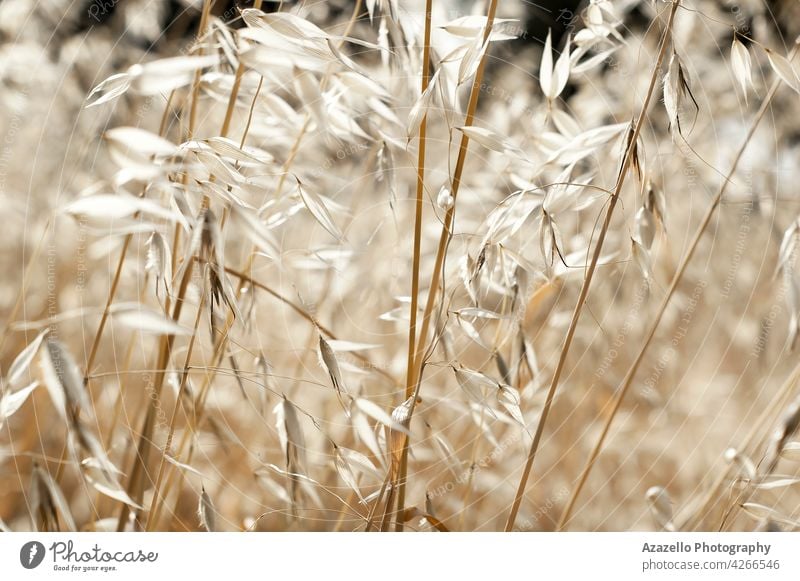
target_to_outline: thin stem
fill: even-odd
[[[757,450],[756,436],[763,431],[765,425],[779,415],[779,410],[783,409],[789,402],[793,395],[792,390],[795,384],[800,378],[800,364],[798,364],[781,386],[777,394],[773,396],[767,408],[763,410],[751,427],[737,450],[744,455],[748,456]],[[727,466],[722,469],[705,494],[698,508],[678,526],[678,530],[694,530],[703,519],[718,498],[718,492],[728,478],[729,469]]]
[[[133,234],[127,234],[124,240],[117,266],[114,275],[103,313],[92,343],[89,356],[86,363],[85,369],[84,382],[88,383],[91,370],[98,352],[104,329],[107,322],[110,309],[115,299],[121,275],[127,256],[128,249],[133,238]],[[163,136],[166,130],[167,122],[171,105],[175,93],[173,90],[169,96],[159,126],[159,136]],[[139,216],[137,211],[134,217]],[[142,194],[143,197],[145,193],[143,189]]]
[[[441,231],[426,304],[423,314],[421,330],[415,348],[413,371],[409,384],[415,386],[414,391],[415,397],[411,405],[412,416],[421,382],[421,374],[424,363],[423,359],[427,346],[427,340],[443,269],[446,252],[452,233],[457,198],[462,178],[469,142],[466,133],[462,133],[452,184],[452,203],[445,216]],[[473,123],[488,55],[488,48],[482,56],[471,89],[464,125],[470,127]],[[404,483],[406,478],[408,450],[408,438],[406,435],[397,479],[389,489],[386,509],[387,513],[392,510],[394,492],[398,481]],[[484,33],[484,42],[490,36],[497,8],[498,0],[491,0],[487,13],[487,21]]]
[[[147,470],[146,466],[152,444],[152,437],[157,403],[160,399],[167,368],[174,343],[175,335],[162,336],[159,346],[159,358],[157,363],[153,391],[141,431],[133,468],[129,478],[126,491],[131,498],[140,503],[143,492],[143,480]],[[184,299],[193,271],[193,261],[187,268],[183,276],[174,307],[172,318],[174,322],[179,321]],[[130,511],[130,505],[123,504],[118,521],[118,531],[123,531]]]
[[[671,37],[671,30],[675,15],[681,0],[675,0],[672,4],[645,99],[638,119],[635,123],[626,151],[615,188],[612,193],[591,261],[583,282],[577,303],[563,344],[555,371],[528,454],[527,459],[512,505],[505,527],[505,531],[512,531],[541,439],[549,413],[583,308],[592,281],[614,210],[627,175],[635,156],[637,141],[658,82],[658,74],[666,54],[668,44]]]
[[[421,250],[421,239],[423,211],[427,121],[427,111],[420,122],[419,135],[414,230],[410,315],[407,362],[405,399],[410,397],[414,389],[414,361],[417,325],[417,320]],[[432,13],[432,0],[426,0],[424,34],[421,95],[427,90],[430,80],[430,52]],[[404,509],[406,487],[405,479],[401,479],[398,495],[398,512]],[[407,472],[407,454],[403,454],[400,470],[402,475]],[[403,523],[399,521],[396,524],[396,531],[401,532],[403,528]]]
[[[171,420],[168,437],[161,460],[152,502],[145,529],[150,530],[157,523],[162,503],[158,502],[158,494],[163,479],[166,455],[172,443],[180,400],[188,374],[189,356],[193,349],[200,317],[205,298],[205,292],[201,298],[196,318],[194,332],[189,344],[189,349],[186,360],[186,366],[181,381],[181,385],[178,391],[178,396]],[[240,142],[240,147],[244,147],[251,124],[257,99],[263,84],[263,77],[260,77],[258,85],[250,106],[247,121]],[[221,132],[223,136],[227,135],[230,125],[230,121],[236,97],[232,93]],[[244,69],[240,64],[233,92],[238,92],[239,84]],[[256,3],[255,8],[260,9],[261,4],[260,0]],[[222,223],[224,224],[226,215],[222,216]],[[169,485],[165,491],[169,492]],[[167,479],[170,484],[171,480]]]
[[[165,469],[166,457],[171,447],[174,436],[178,413],[184,393],[189,373],[189,368],[201,317],[205,303],[207,289],[204,289],[201,295],[195,318],[192,335],[189,342],[185,359],[184,367],[172,415],[170,421],[168,433],[160,463],[150,508],[145,526],[145,531],[151,531],[153,527],[157,524],[157,520],[153,516],[158,513],[156,509],[161,499],[159,493],[163,479]],[[206,282],[208,278],[204,276]]]
[[[310,124],[310,117],[306,115],[305,121],[283,166],[283,170],[276,189],[275,199],[280,196],[285,179],[289,169],[299,151],[300,144]],[[213,367],[217,367],[222,359],[228,344],[228,338],[227,334],[233,324],[233,314],[230,313],[226,322],[225,328],[218,340],[214,343],[211,360]],[[178,446],[178,458],[182,454],[192,430],[185,430]],[[216,375],[213,369],[206,376],[200,391],[201,396],[205,392]],[[242,274],[251,269],[255,256],[254,247],[249,252],[248,260],[242,270]],[[247,279],[241,276],[236,292],[237,300],[247,283]],[[173,478],[168,478],[164,488],[164,496],[168,496],[174,482]],[[183,477],[181,472],[173,472],[179,478]],[[152,517],[157,519],[159,515],[157,514]]]
[[[240,61],[236,70],[234,80],[229,97],[220,135],[226,137],[229,131],[243,76],[246,68],[243,62]],[[255,0],[253,7],[255,9],[260,10],[262,6],[263,0]]]
[[[301,143],[311,123],[310,115],[306,115],[303,125],[282,167],[282,171],[276,189],[274,198],[279,198],[282,192],[286,177],[300,149]],[[232,314],[230,314],[226,325],[221,335],[214,345],[212,359],[212,366],[217,366],[226,351],[228,343],[228,333],[233,323]],[[252,280],[243,273],[251,269],[256,254],[251,250],[245,265],[237,275],[240,280],[236,292],[237,299],[247,284],[254,284]],[[203,413],[203,403],[207,392],[214,377],[213,369],[206,377],[202,386],[197,400],[200,417]],[[298,312],[307,315],[304,310],[298,307],[268,288],[261,285],[261,287],[292,307]],[[178,455],[180,456],[188,440],[188,436],[191,430],[186,430],[178,447]],[[164,487],[164,496],[167,496],[173,483],[173,479],[169,479]],[[357,1],[348,29],[357,16],[360,6]],[[375,368],[378,372],[394,381],[386,372],[379,368]],[[232,275],[235,271],[225,268]],[[327,75],[323,80],[321,86],[326,81]],[[158,511],[153,518],[158,518]],[[316,321],[311,317],[312,322]]]
[[[742,156],[767,110],[780,84],[780,80],[775,80],[754,118],[743,141],[734,158],[729,171],[709,205],[678,268],[662,301],[639,352],[624,378],[621,387],[617,391],[602,430],[592,450],[559,521],[558,530],[562,529],[568,524],[573,508],[600,453],[612,423],[631,384],[677,287],[684,275],[688,265],[694,255],[697,248],[718,207],[737,168]],[[794,58],[797,51],[796,45],[789,58]]]
[[[125,236],[115,272],[98,328],[94,338],[86,364],[84,378],[84,383],[87,384],[93,363],[98,351],[104,329],[107,322],[111,307],[115,299],[121,277],[122,271],[133,236],[131,233]]]
[[[202,70],[198,69],[195,73],[192,86],[188,132],[189,139],[193,139],[196,126],[197,112],[197,108],[199,100],[199,96],[200,82]],[[205,0],[203,6],[199,28],[198,38],[202,38],[205,33],[210,13],[214,0]],[[203,54],[202,44],[199,54]]]
[[[114,404],[111,420],[109,424],[107,434],[104,442],[106,450],[110,450],[113,442],[113,439],[122,409],[124,404],[123,389],[128,380],[127,375],[130,371],[131,364],[136,340],[139,336],[138,332],[134,332],[129,339],[121,369],[117,368],[112,374],[118,378],[118,388]],[[100,513],[101,503],[110,502],[110,498],[97,491],[94,504],[97,508],[97,512]],[[143,304],[149,280],[149,273],[145,273],[144,282],[139,293],[139,302]],[[124,464],[127,460],[127,454],[123,453],[120,460]],[[92,374],[88,379],[94,379],[98,375]],[[101,435],[99,428],[98,424],[98,435]]]
[[[128,481],[126,491],[131,498],[140,501],[144,491],[144,479],[147,475],[147,464],[152,443],[152,434],[155,427],[155,411],[160,398],[167,367],[172,353],[175,335],[162,336],[159,346],[157,370],[154,387],[154,393],[146,413],[140,436],[133,468]],[[192,87],[188,132],[189,139],[193,138],[195,133],[201,72],[199,69],[195,74]],[[184,274],[173,310],[173,319],[176,323],[179,319],[193,269],[193,263],[188,266]],[[206,31],[213,0],[204,0],[198,34],[198,38],[202,38]],[[118,532],[124,530],[131,509],[127,503],[122,505],[117,525]],[[179,230],[176,224],[174,254],[179,240]],[[209,203],[207,195],[202,202],[203,208],[207,208]],[[137,510],[135,521],[139,520],[142,511]],[[183,177],[184,185],[188,179],[188,172]],[[204,51],[201,45],[200,54]]]
[[[125,238],[118,262],[100,322],[96,331],[84,370],[84,384],[88,387],[91,376],[91,370],[98,352],[100,343],[111,307],[114,301],[130,244],[133,238],[133,234],[127,234]],[[173,90],[169,96],[162,115],[159,128],[159,136],[163,136],[166,129],[171,103],[175,93]],[[59,465],[54,480],[59,481],[65,464],[62,460],[66,459],[67,449],[66,444],[62,449],[61,456],[62,462]],[[140,194],[141,198],[145,196],[146,190],[143,188]],[[135,212],[134,218],[139,218],[139,212]]]
[[[733,523],[738,512],[742,507],[742,505],[750,499],[757,490],[752,486],[752,482],[748,482],[746,488],[740,491],[736,498],[731,502],[729,502],[727,507],[723,512],[721,522],[717,528],[720,532],[726,529],[726,523]],[[776,397],[768,409],[774,412],[781,410],[792,400],[797,396],[793,393],[798,379],[797,367],[782,387],[781,392],[782,397]],[[771,434],[767,434],[765,439],[771,438]]]

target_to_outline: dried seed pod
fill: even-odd
[[[467,368],[452,366],[457,381],[460,386],[469,399],[481,405],[486,405],[486,392],[497,388],[498,383],[484,374]]]
[[[643,198],[643,206],[654,215],[663,230],[666,230],[666,203],[663,190],[659,188],[655,188],[649,179],[645,185],[645,190]]]
[[[306,448],[305,439],[296,408],[293,403],[284,396],[282,400],[275,406],[274,411],[276,418],[276,426],[281,446],[283,450],[287,468],[291,472],[304,473],[306,465]]]
[[[747,102],[748,95],[748,87],[753,88],[751,57],[747,47],[734,34],[731,50],[731,64],[735,77],[739,83],[744,97]]]
[[[320,333],[319,338],[319,353],[320,361],[327,371],[338,398],[343,409],[348,410],[343,397],[345,395],[349,395],[343,381],[337,358],[333,349]]]
[[[5,422],[14,414],[19,410],[34,390],[40,385],[38,381],[35,381],[29,385],[13,392],[9,391],[0,395],[0,428],[2,428]]]
[[[389,429],[389,449],[391,462],[390,469],[390,479],[393,483],[398,475],[403,451],[408,436],[411,417],[413,409],[415,396],[413,395],[393,410],[391,417],[393,424],[398,427]]]
[[[518,390],[508,385],[498,384],[497,399],[501,406],[510,414],[512,418],[522,426],[525,427],[525,421],[521,411],[521,402],[520,395]]]
[[[640,270],[646,282],[651,282],[653,275],[650,254],[648,251],[638,240],[631,238],[631,249],[632,257],[637,266]]]
[[[633,170],[640,184],[643,179],[643,165],[641,141],[641,136],[638,136],[634,142],[635,130],[634,124],[632,121],[628,127],[627,134],[625,138],[623,156],[620,158],[624,160],[630,149],[631,160],[630,166]]]
[[[645,248],[650,250],[654,241],[656,231],[655,222],[655,217],[651,211],[642,205],[635,216],[635,240]]]
[[[397,182],[394,159],[392,152],[387,142],[383,141],[377,155],[378,171],[376,178],[379,182],[386,182],[389,198],[390,207],[395,208],[397,197]]]
[[[550,214],[543,212],[540,229],[540,247],[546,270],[549,274],[552,270],[556,254],[559,257],[563,256],[560,249],[563,247],[560,231],[555,221]]]
[[[800,398],[796,398],[789,406],[786,411],[780,424],[773,435],[772,442],[765,457],[763,474],[769,474],[773,472],[776,467],[785,446],[796,432],[800,426]]]
[[[201,526],[208,532],[216,532],[216,511],[211,499],[203,485],[201,491],[198,508],[198,515]]]
[[[727,462],[736,465],[743,477],[750,481],[754,480],[756,477],[756,468],[752,461],[734,448],[730,448],[725,451],[724,457]]]
[[[800,76],[791,61],[769,49],[765,49],[767,54],[770,65],[774,71],[783,82],[796,92],[800,93]]]
[[[439,77],[441,69],[438,69],[430,79],[427,87],[414,104],[409,113],[406,127],[407,141],[411,141],[419,131],[423,119],[427,114],[430,108],[433,104]]]
[[[570,69],[570,38],[568,37],[564,50],[559,57],[554,66],[553,61],[551,31],[548,31],[548,35],[546,39],[541,61],[539,79],[542,92],[549,101],[555,100],[561,93],[565,87],[569,77]]]
[[[262,385],[259,386],[259,391],[260,413],[264,416],[269,403],[269,393],[274,390],[274,383],[272,379],[273,372],[271,364],[262,351],[255,360],[255,365],[261,378]]]
[[[67,349],[60,341],[50,336],[45,343],[45,348],[41,362],[46,387],[53,403],[61,416],[66,420],[68,415],[88,409],[89,400],[85,390],[83,380],[74,359]]]
[[[697,112],[699,112],[699,106],[694,97],[677,53],[673,52],[669,63],[668,68],[663,80],[664,90],[664,102],[668,115],[671,129],[682,136],[682,131],[680,119],[680,110],[683,100],[688,96],[691,100]]]
[[[776,270],[776,274],[780,272],[794,271],[797,257],[797,252],[800,241],[800,218],[793,221],[784,233],[779,250]]]
[[[40,530],[39,523],[40,521],[44,531],[60,531],[58,514],[60,514],[69,531],[77,531],[72,513],[60,487],[50,474],[34,461],[31,497],[33,529]]]
[[[339,447],[334,442],[334,463],[337,471],[340,477],[356,494],[361,502],[365,504],[365,501],[358,484],[357,479],[347,457],[342,454]]]
[[[339,242],[345,242],[344,235],[333,220],[330,211],[323,198],[314,192],[305,184],[295,177],[299,195],[305,206],[311,214],[324,229]]]
[[[449,210],[453,207],[454,201],[451,191],[447,184],[446,184],[441,187],[437,196],[437,206],[441,209],[445,211]]]
[[[647,490],[646,495],[652,515],[660,527],[666,531],[672,532],[676,531],[673,521],[672,501],[664,488],[659,486],[653,486]]]
[[[5,380],[6,386],[12,386],[18,382],[29,368],[45,337],[49,333],[49,329],[45,329],[29,344],[20,352],[9,367]]]
[[[156,278],[156,296],[159,296],[159,282],[163,285],[167,296],[172,296],[172,261],[170,249],[164,237],[161,233],[154,231],[147,240],[147,258],[145,266],[146,270],[154,274]]]

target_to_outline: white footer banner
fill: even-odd
[[[425,534],[331,533],[4,533],[0,535],[0,580],[77,579],[137,580],[180,579],[191,581],[210,579],[221,581],[248,579],[290,579],[332,581],[412,581],[448,579],[615,579],[743,579],[800,580],[800,533],[509,533],[435,533]]]

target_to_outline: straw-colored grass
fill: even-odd
[[[149,51],[140,47],[159,29],[120,10],[109,24],[74,33],[77,17],[66,9],[56,35],[45,34],[60,6],[22,18],[11,0],[2,3],[0,185],[7,217],[0,343],[0,528],[6,530],[705,530],[796,529],[798,522],[800,396],[795,346],[800,329],[799,224],[795,184],[800,79],[793,31],[772,21],[765,6],[705,2],[590,2],[574,14],[561,11],[546,39],[524,29],[525,5],[514,0],[488,0],[470,10],[449,1],[318,3],[265,3],[224,14],[208,0],[186,15],[198,27],[187,42],[167,32]]]

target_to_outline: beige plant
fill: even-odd
[[[717,2],[590,1],[569,19],[563,39],[552,33],[529,46],[522,7],[512,0],[480,2],[358,0],[342,17],[325,4],[271,3],[220,16],[206,0],[194,14],[199,26],[191,43],[167,35],[150,54],[101,28],[86,33],[85,42],[114,58],[92,59],[82,42],[64,35],[62,57],[48,57],[43,12],[1,48],[6,149],[0,151],[0,188],[9,220],[2,304],[0,427],[0,527],[10,530],[746,530],[798,527],[798,377],[794,349],[800,324],[796,250],[800,234],[795,191],[798,76],[797,47],[755,2],[734,11]],[[125,25],[152,40],[153,21],[136,19]],[[0,6],[4,35],[17,14],[14,2]],[[45,73],[27,79],[16,66],[39,61]]]

